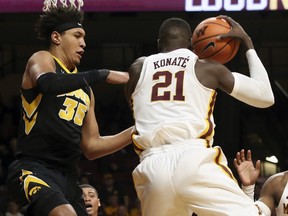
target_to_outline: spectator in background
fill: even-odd
[[[82,185],[82,184],[89,185],[94,185],[89,175],[87,174],[82,174],[79,179],[79,184]]]
[[[16,160],[16,151],[18,142],[16,137],[11,137],[9,141],[8,140],[8,144],[5,148],[5,151],[3,155],[1,156],[0,157],[2,157],[3,175],[6,180],[8,173],[8,168],[11,163],[15,160]]]
[[[141,206],[140,200],[137,198],[135,198],[135,201],[134,199],[130,208],[130,216],[140,216],[142,215]]]
[[[130,199],[126,197],[129,196],[124,192],[120,185],[118,185],[114,177],[111,173],[105,173],[103,176],[103,184],[100,186],[99,190],[99,194],[101,194],[102,205],[105,207],[109,204],[109,199],[111,199],[111,196],[117,194],[118,198],[120,203],[125,203],[125,205],[129,205],[125,202]]]
[[[83,197],[85,204],[86,210],[89,216],[103,216],[104,214],[103,212],[99,210],[99,208],[101,205],[101,204],[98,193],[96,189],[96,188],[89,184],[80,184],[80,188],[82,189],[83,193]]]
[[[8,168],[4,166],[6,166],[5,159],[8,152],[7,148],[5,144],[1,142],[1,139],[0,142],[0,185],[4,184],[5,183],[6,175],[6,168]]]
[[[108,200],[105,206],[104,207],[104,211],[107,216],[117,216],[118,212],[119,204],[119,197],[117,192],[113,192],[115,193],[109,195]]]
[[[23,216],[22,212],[21,214],[20,212],[20,208],[18,204],[14,201],[8,201],[7,205],[7,209],[5,213],[5,216]]]
[[[118,206],[117,216],[130,216],[127,206],[121,204],[121,205]]]

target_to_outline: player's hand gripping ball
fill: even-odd
[[[237,52],[239,48],[240,43],[237,39],[230,38],[216,39],[219,35],[228,33],[231,29],[230,24],[226,20],[214,17],[212,17],[204,20],[198,24],[193,33],[192,38],[193,48],[193,52],[201,59],[209,59],[217,61],[222,64],[226,63],[233,59]]]

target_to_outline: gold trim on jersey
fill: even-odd
[[[234,176],[229,167],[220,163],[221,160],[223,156],[221,148],[217,147],[214,147],[214,148],[216,151],[216,155],[214,160],[217,166],[218,166],[223,170],[224,174],[225,174],[236,182],[237,182],[237,181]]]
[[[137,143],[135,138],[133,138],[139,134],[136,132],[135,132],[131,135],[132,145],[133,143],[134,151],[138,154],[139,154],[143,151],[145,150]]]
[[[30,174],[33,174],[31,171],[22,169],[21,172],[22,170],[22,174],[19,178],[20,181],[23,182],[25,177],[26,176]]]
[[[213,124],[211,120],[211,119],[213,112],[216,100],[217,92],[214,90],[211,95],[209,105],[207,109],[207,115],[205,120],[206,122],[206,127],[202,134],[199,137],[203,139],[207,140],[207,147],[210,147],[210,141],[209,143],[210,138],[214,136],[214,131]]]
[[[23,119],[25,123],[25,131],[26,135],[28,135],[32,129],[36,122],[36,121],[38,114],[37,109],[40,103],[42,98],[42,94],[39,93],[35,99],[30,103],[29,104],[23,95],[21,95],[23,111]]]
[[[143,151],[144,151],[144,147],[143,149],[136,141],[134,137],[139,134],[138,133],[137,131],[134,131],[131,136],[132,143],[134,150],[138,155]],[[130,104],[132,112],[133,118],[135,121],[134,105],[134,101],[131,95],[130,101],[131,99],[131,104]]]
[[[53,55],[52,56],[57,62],[61,67],[62,68],[64,69],[66,73],[77,73],[77,67],[75,67],[73,71],[68,70],[66,66],[56,57]]]
[[[26,198],[30,203],[30,198],[35,194],[42,189],[43,185],[45,187],[50,187],[47,183],[35,176],[34,175],[32,171],[22,169],[22,174],[19,178],[22,183],[23,181],[23,186]]]
[[[69,121],[73,120],[75,124],[81,126],[83,125],[83,121],[85,117],[86,111],[87,113],[90,107],[90,99],[88,94],[82,89],[79,89],[74,91],[56,96],[59,97],[66,97],[63,103],[63,108],[59,110],[58,115],[61,119],[63,119],[67,121]],[[82,100],[82,102],[80,102],[71,97],[75,97],[78,99]]]

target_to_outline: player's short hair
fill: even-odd
[[[183,19],[174,17],[175,18],[170,18],[165,20],[160,27],[159,32],[159,48],[160,50],[168,46],[172,43],[185,43],[186,48],[190,48],[191,44],[191,41],[192,33],[190,25],[184,20]]]
[[[82,23],[84,18],[84,12],[75,7],[70,5],[71,6],[61,7],[57,7],[55,6],[50,8],[41,15],[35,25],[35,30],[38,35],[38,39],[44,40],[49,43],[50,41],[50,37],[52,32],[58,30],[59,33],[63,33],[62,32],[69,29],[69,26],[76,27],[77,27],[77,24],[80,24],[79,27],[82,27]],[[63,28],[64,25],[67,28]]]
[[[81,189],[86,188],[90,188],[94,190],[97,196],[98,196],[98,190],[97,192],[96,188],[89,184],[80,184],[79,186]]]

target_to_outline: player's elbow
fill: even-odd
[[[87,158],[85,159],[92,160],[93,160],[97,158],[97,155],[95,154],[95,150],[94,150],[90,148],[88,148],[90,147],[86,145],[86,146],[82,144],[81,147],[82,154]]]
[[[90,151],[83,151],[83,154],[86,158],[87,159],[91,161],[96,159],[99,158],[99,157],[96,152]]]
[[[263,108],[267,108],[272,106],[273,104],[274,106],[275,101],[273,96],[273,99],[272,99],[268,101],[267,100]]]
[[[267,108],[272,106],[273,104],[274,106],[275,100],[273,93],[272,96],[271,94],[268,98],[266,95],[265,100],[261,101],[261,104],[260,102],[258,107],[261,108]]]
[[[90,153],[84,153],[84,155],[86,158],[87,159],[91,161],[95,159],[96,159],[94,155]]]

